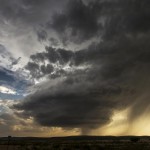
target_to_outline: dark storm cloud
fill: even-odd
[[[53,79],[54,75],[55,77],[59,77],[64,74],[65,76],[66,72],[63,68],[66,64],[67,65],[70,67],[77,67],[81,65],[85,65],[91,63],[91,66],[94,62],[94,65],[96,60],[100,57],[100,54],[98,54],[98,50],[93,48],[93,45],[89,47],[89,49],[82,50],[75,52],[68,50],[60,48],[55,48],[46,46],[44,52],[38,53],[35,54],[30,56],[31,61],[29,62],[28,63],[25,68],[30,71],[30,75],[31,74],[33,78],[39,78],[41,73],[44,75],[49,74],[53,71],[55,71],[55,75],[54,73],[51,75]],[[53,67],[54,63],[55,65],[56,63],[61,66],[57,67]],[[45,61],[47,61],[50,63],[47,65],[45,65]],[[92,53],[91,50],[91,49],[93,49]]]
[[[38,39],[40,42],[45,41],[46,41],[47,37],[47,35],[46,31],[42,30],[37,32]]]
[[[90,128],[94,128],[109,121],[109,116],[116,104],[117,103],[110,101],[107,97],[106,99],[105,95],[114,95],[112,94],[117,93],[119,94],[121,92],[119,88],[112,87],[112,89],[108,87],[105,87],[106,89],[103,87],[96,89],[90,89],[86,84],[81,81],[79,82],[81,83],[68,84],[68,82],[65,82],[58,85],[54,88],[50,88],[44,89],[43,88],[44,92],[39,92],[26,98],[26,101],[25,101],[21,104],[15,106],[16,109],[20,110],[25,109],[26,111],[22,114],[24,117],[32,115],[36,120],[38,122],[42,125],[46,126],[69,127]]]
[[[60,37],[60,38],[65,44],[68,40],[68,38],[71,42],[71,38],[74,43],[80,43],[91,38],[97,36],[95,35],[99,35],[99,31],[102,30],[102,26],[98,21],[99,13],[101,9],[100,7],[98,8],[96,4],[91,3],[91,5],[86,5],[81,1],[83,0],[78,0],[74,1],[69,1],[68,6],[67,4],[66,10],[59,14],[59,13],[54,14],[51,20],[47,25],[48,27],[53,29],[57,32]]]
[[[38,62],[43,63],[48,60],[50,65],[58,63],[64,65],[68,63],[70,67],[75,68],[89,65],[91,67],[80,70],[74,70],[67,74],[65,70],[61,73],[65,77],[63,81],[57,83],[53,86],[51,86],[51,80],[41,85],[41,89],[25,98],[23,102],[14,105],[14,109],[25,110],[20,114],[24,117],[33,116],[37,122],[45,126],[72,127],[78,127],[84,130],[84,129],[95,128],[109,122],[114,110],[126,108],[130,106],[131,109],[129,119],[133,120],[145,111],[144,110],[150,105],[149,101],[150,95],[149,95],[150,71],[149,72],[150,64],[150,32],[149,19],[150,13],[149,6],[150,4],[148,0],[141,1],[137,0],[126,1],[120,0],[113,1],[95,1],[86,5],[80,1],[69,3],[67,13],[56,14],[51,25],[55,30],[60,32],[71,28],[72,30],[71,34],[65,37],[68,41],[72,41],[72,36],[76,35],[79,41],[83,41],[89,38],[98,36],[97,32],[101,30],[101,26],[97,26],[98,18],[104,18],[104,24],[103,31],[101,36],[103,41],[92,44],[88,47],[75,52],[68,50],[50,47],[46,47],[45,51],[31,56],[32,63],[38,64]],[[94,11],[94,16],[91,17],[92,11]],[[43,68],[43,73],[48,73]],[[35,68],[40,69],[39,65]],[[85,25],[82,19],[85,19]],[[79,13],[81,13],[81,19],[79,14]],[[29,70],[31,71],[32,66]]]
[[[89,63],[93,65],[89,70],[80,72],[76,72],[67,75],[67,79],[61,84],[56,86],[54,92],[52,88],[43,89],[42,91],[30,96],[20,105],[19,104],[17,108],[26,110],[25,114],[29,116],[33,115],[37,121],[43,125],[49,126],[74,127],[79,127],[83,128],[88,127],[95,127],[104,123],[108,122],[114,109],[124,108],[137,102],[135,100],[139,94],[139,91],[141,84],[139,80],[142,80],[143,84],[147,85],[149,81],[150,81],[148,77],[150,72],[145,70],[149,69],[150,62],[145,59],[150,54],[146,48],[150,46],[149,44],[145,45],[146,38],[142,39],[134,39],[134,40],[126,38],[119,41],[110,48],[108,44],[109,43],[99,44],[95,50],[92,45],[89,49],[91,50],[83,50],[87,56],[92,56],[88,59],[85,57],[81,57],[87,64]],[[143,80],[143,76],[147,77],[146,81]],[[150,103],[145,101],[146,104],[144,108]],[[142,89],[140,94],[144,94]],[[35,109],[31,108],[35,104]],[[128,47],[124,47],[125,43]],[[132,102],[130,98],[134,98]],[[141,109],[137,109],[140,113]],[[144,60],[142,57],[145,55]],[[53,110],[54,106],[56,108]],[[107,114],[106,116],[103,114]]]
[[[39,68],[39,65],[33,62],[28,62],[28,63],[25,68],[28,70],[30,70],[31,75],[35,77],[38,77],[39,75],[39,70],[38,72]]]
[[[107,15],[109,19],[106,21],[106,25],[107,29],[105,34],[104,37],[107,38],[111,38],[118,35],[119,34],[131,34],[136,35],[136,34],[145,32],[149,31],[150,17],[150,10],[149,12],[150,2],[147,0],[142,1],[138,0],[129,0],[125,1],[121,0],[115,0],[117,1],[112,1],[104,3],[104,14],[106,14]],[[105,9],[106,8],[108,9]]]
[[[49,40],[51,45],[54,46],[58,46],[59,43],[57,39],[53,38],[50,38]]]
[[[0,14],[2,18],[0,19],[7,19],[15,22],[15,21],[19,20],[23,22],[22,23],[33,25],[38,25],[42,23],[48,19],[50,18],[52,12],[57,10],[57,9],[61,10],[61,7],[65,4],[66,0],[61,1],[55,0],[57,1],[49,0],[43,0],[45,1],[37,0],[16,0],[12,1],[6,0],[0,0],[1,5],[0,6]]]
[[[47,66],[41,65],[41,70],[43,73],[44,74],[50,74],[53,70],[53,66],[49,64]]]
[[[45,47],[45,52],[38,53],[30,56],[30,59],[33,61],[28,62],[28,64],[24,67],[31,72],[29,73],[31,74],[33,78],[38,78],[44,76],[44,75],[52,73],[54,71],[55,71],[57,75],[56,76],[60,73],[64,73],[63,72],[62,68],[57,68],[57,72],[56,69],[56,67],[52,66],[56,63],[58,63],[63,66],[67,64],[67,63],[71,63],[72,60],[74,64],[75,59],[76,58],[74,58],[76,54],[74,52],[66,50],[61,48],[59,48],[47,47],[49,46]],[[45,61],[47,61],[50,63],[46,65]],[[52,76],[54,77],[55,75],[53,74]]]
[[[147,32],[149,29],[150,21],[150,14],[149,10],[150,4],[148,0],[145,0],[141,2],[140,0],[129,0],[125,1],[121,0],[111,1],[90,1],[86,4],[82,1],[80,0],[76,0],[78,1],[70,1],[67,6],[65,11],[58,13],[54,14],[51,20],[48,24],[48,26],[56,31],[60,37],[60,38],[65,45],[68,41],[71,41],[77,43],[81,43],[85,41],[94,37],[97,38],[103,35],[103,37],[107,38],[111,38],[111,36],[115,36],[116,34],[125,33],[132,33],[136,34],[140,32]]]

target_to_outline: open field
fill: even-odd
[[[0,150],[150,150],[150,137],[146,136],[140,137],[135,137],[127,136],[123,137],[103,136],[72,136],[68,137],[63,137],[43,138],[35,138],[27,137],[23,138],[19,137],[11,137],[9,141],[7,137],[1,138],[0,139]]]

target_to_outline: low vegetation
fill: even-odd
[[[8,138],[0,138],[0,150],[150,150],[150,138],[148,137],[117,137],[107,136],[103,137],[99,136],[93,137],[95,136],[78,136],[76,137],[69,137],[49,138],[19,138],[11,137],[11,139],[7,137]]]

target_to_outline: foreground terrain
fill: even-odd
[[[6,137],[0,138],[0,150],[150,150],[150,137],[146,136],[139,137],[127,136],[122,137],[106,136],[71,136],[69,137],[62,137],[44,138],[40,138],[22,137]]]

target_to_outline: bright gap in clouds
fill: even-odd
[[[0,91],[1,93],[10,94],[16,95],[18,93],[16,91],[10,88],[4,86],[0,86]]]

